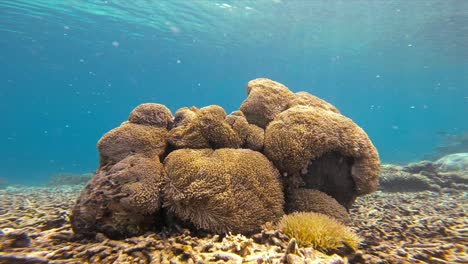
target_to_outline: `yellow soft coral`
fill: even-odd
[[[326,251],[338,249],[344,247],[348,247],[356,251],[361,240],[353,231],[344,225],[332,218],[322,214],[307,212],[298,212],[292,214],[283,216],[278,225],[278,228],[286,235],[291,238],[295,238],[298,243],[302,246],[307,247],[311,246],[319,250]]]

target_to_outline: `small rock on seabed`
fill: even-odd
[[[8,188],[0,191],[0,263],[158,263],[350,263],[468,263],[467,247],[468,243],[468,219],[466,214],[467,198],[465,191],[453,192],[449,194],[429,191],[398,193],[387,193],[379,191],[373,194],[359,198],[351,210],[352,226],[364,239],[359,251],[346,257],[341,257],[335,254],[329,256],[309,248],[298,248],[296,244],[277,231],[267,231],[247,237],[239,235],[218,236],[214,235],[195,236],[185,229],[147,234],[122,240],[112,240],[99,233],[94,240],[82,239],[74,235],[69,222],[70,210],[84,185],[51,188],[37,187],[26,187]]]

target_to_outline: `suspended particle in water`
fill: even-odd
[[[175,62],[178,64],[182,63],[181,62],[181,60],[179,59]]]
[[[65,25],[64,28],[65,30],[69,30],[71,28],[69,26]]]
[[[408,47],[412,47],[413,46],[410,42],[408,45]]]
[[[70,125],[66,124],[65,127],[66,128],[70,128]]]
[[[414,109],[415,109],[415,106],[413,105],[409,108]]]
[[[170,26],[170,29],[173,34],[179,34],[180,33],[180,29],[178,27],[174,26]]]
[[[84,59],[80,59],[79,61],[80,63],[84,63]]]
[[[398,130],[399,128],[399,126],[395,125],[393,125],[392,128],[394,130]]]
[[[253,10],[253,8],[248,6],[245,6],[245,9],[248,10]]]
[[[376,78],[380,78],[380,75],[378,74],[374,77]]]
[[[113,41],[112,44],[112,46],[116,47],[116,48],[120,46],[120,43],[116,41]]]

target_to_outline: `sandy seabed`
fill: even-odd
[[[279,232],[267,231],[248,237],[237,235],[220,236],[216,235],[194,235],[188,230],[181,228],[174,230],[148,234],[123,240],[112,240],[99,233],[93,240],[81,239],[75,236],[69,222],[70,210],[84,185],[48,188],[44,187],[10,187],[0,191],[0,263],[139,263],[336,263],[468,263],[467,247],[468,243],[467,192],[461,191],[443,193],[427,191],[419,192],[394,192],[388,193],[379,191],[373,194],[358,198],[350,213],[353,220],[352,227],[364,240],[357,252],[342,258],[337,255],[329,257],[311,249],[298,248],[292,244]]]

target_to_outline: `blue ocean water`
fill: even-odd
[[[254,78],[265,77],[281,82],[294,91],[307,91],[332,103],[366,131],[378,149],[383,162],[405,162],[419,160],[432,153],[446,134],[457,135],[468,131],[468,1],[451,0],[403,1],[349,1],[255,0],[233,1],[223,0],[169,1],[0,0],[0,111],[2,115],[0,134],[0,176],[11,182],[27,184],[42,184],[53,174],[67,172],[80,173],[91,172],[99,165],[95,144],[104,133],[126,120],[130,111],[140,103],[155,102],[167,105],[174,112],[184,106],[221,105],[228,113],[237,109],[246,97],[245,83]]]

